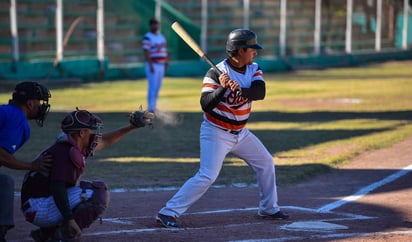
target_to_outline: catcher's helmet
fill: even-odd
[[[236,50],[240,48],[247,48],[262,49],[263,47],[257,43],[257,37],[255,33],[249,30],[243,29],[236,29],[231,32],[228,36],[228,38],[226,44],[226,50],[228,53]]]
[[[98,117],[85,110],[79,110],[77,107],[76,110],[66,115],[66,117],[62,120],[61,125],[61,129],[65,132],[79,130],[84,129],[88,129],[97,130],[99,134],[101,128],[103,127],[103,123],[101,119]]]
[[[85,151],[85,156],[93,155],[94,150],[97,146],[102,137],[101,129],[103,128],[103,123],[101,119],[97,116],[85,110],[79,110],[77,107],[76,110],[66,115],[66,117],[62,120],[61,124],[61,128],[64,133],[70,133],[77,130],[86,129],[96,130],[94,134],[90,134],[89,140],[89,144]]]

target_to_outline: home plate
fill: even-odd
[[[313,230],[320,231],[329,231],[334,230],[347,229],[348,227],[346,226],[330,223],[319,221],[306,221],[304,222],[294,222],[294,223],[282,226],[282,229],[293,230],[302,230],[315,231]]]

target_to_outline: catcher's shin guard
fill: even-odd
[[[85,190],[86,189],[92,189],[93,193],[91,198],[85,201],[83,201],[74,209],[73,214],[74,218],[80,229],[88,228],[91,224],[101,216],[108,206],[110,199],[110,195],[107,187],[105,183],[98,181],[90,182],[80,181],[80,187]]]

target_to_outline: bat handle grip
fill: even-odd
[[[222,73],[211,60],[205,53],[202,57],[202,59],[206,61],[220,76]]]
[[[210,59],[206,54],[202,56],[202,59],[204,59],[218,74],[219,75],[223,74],[222,73]],[[240,96],[242,93],[241,89],[237,89],[236,91],[235,89],[235,94],[236,96]]]

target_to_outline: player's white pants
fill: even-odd
[[[40,227],[48,227],[56,225],[60,223],[64,219],[57,207],[52,196],[47,197],[37,198],[31,198],[27,201],[31,206],[23,212],[25,217],[34,215],[34,220],[32,223]],[[81,203],[81,195],[82,189],[79,187],[72,187],[67,189],[68,197],[71,210]],[[90,189],[86,189],[87,199],[91,197],[94,191]]]
[[[267,150],[260,140],[246,128],[237,135],[230,134],[204,121],[201,126],[200,139],[200,147],[201,151],[199,171],[183,185],[177,193],[167,202],[165,207],[160,210],[160,214],[177,217],[182,214],[203,195],[217,178],[222,167],[224,159],[229,152],[242,159],[255,171],[260,194],[259,211],[268,214],[272,214],[279,211],[276,182],[275,169],[272,155]]]
[[[148,89],[147,96],[148,108],[146,108],[150,111],[155,111],[157,106],[157,102],[159,94],[160,89],[162,85],[162,81],[165,73],[165,64],[163,63],[153,63],[154,72],[150,72],[150,66],[146,61],[145,68],[146,75],[148,82]]]

